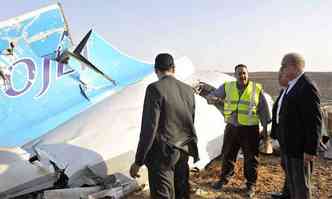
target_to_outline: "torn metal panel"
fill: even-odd
[[[68,36],[67,25],[65,21],[61,10],[58,4],[54,4],[40,9],[0,23],[0,48],[1,50],[6,48],[10,42],[16,42],[14,43],[25,42],[31,48],[36,55],[40,57],[49,56],[55,57],[56,51],[59,47],[64,46],[68,47],[71,43],[71,40]]]
[[[139,188],[138,183],[137,185],[136,181],[132,181],[128,183],[129,184],[118,186],[120,187],[115,187],[95,193],[88,195],[88,199],[93,199],[106,198],[108,197],[114,199],[119,199],[123,198],[133,192]]]
[[[136,181],[129,177],[121,173],[115,173],[111,175],[114,176],[116,181],[108,186],[108,188],[96,193],[91,194],[87,197],[90,199],[95,199],[108,197],[116,199],[118,199],[122,198],[138,189],[139,188],[139,184]]]
[[[50,190],[44,191],[44,199],[60,199],[58,198],[65,199],[87,199],[89,194],[95,193],[101,190],[101,187],[97,186],[93,187],[88,187],[76,188],[60,189]]]
[[[47,95],[50,87],[50,83],[55,80],[55,76],[51,77],[51,73],[56,74],[57,70],[57,64],[50,60],[56,56],[57,52],[60,48],[65,49],[71,46],[71,40],[68,36],[67,31],[67,25],[59,5],[55,4],[2,22],[0,22],[0,61],[1,71],[5,71],[6,82],[5,86],[1,86],[0,96],[2,100],[6,105],[6,110],[0,110],[0,122],[3,128],[0,134],[0,146],[16,146],[21,144],[38,136],[51,128],[45,122],[49,119],[51,115],[55,115],[61,111],[47,108],[46,101],[50,98],[46,97],[45,100],[36,101],[37,98],[41,98]],[[48,121],[56,126],[60,122],[52,121]],[[19,114],[15,107],[20,107],[22,112]],[[4,54],[8,49],[12,50],[10,54]],[[69,70],[64,66],[59,66],[64,70]],[[46,109],[54,113],[48,115]]]
[[[53,54],[61,48],[59,54],[68,50],[69,46],[62,46],[63,43],[70,44],[66,41],[67,36],[61,37],[58,34],[61,28],[66,26],[64,18],[58,5],[55,5],[33,12],[24,17],[20,17],[16,20],[11,20],[0,27],[0,33],[8,38],[15,38],[15,47],[13,51],[13,56],[0,55],[0,65],[5,67],[7,71],[8,87],[1,90],[0,95],[2,102],[6,104],[5,109],[0,111],[0,121],[3,127],[0,133],[0,146],[17,146],[39,137],[108,97],[130,85],[138,82],[153,73],[153,66],[128,56],[120,52],[108,43],[96,33],[92,31],[90,39],[86,42],[86,50],[80,54],[81,58],[92,64],[94,69],[87,67],[75,58],[69,60],[67,64],[57,62]],[[39,28],[43,23],[54,24],[52,27]],[[26,27],[12,33],[16,26]],[[7,39],[3,47],[7,48],[11,39]],[[15,109],[20,106],[20,113]],[[33,30],[26,34],[23,31]],[[17,36],[22,34],[27,36]]]
[[[54,173],[49,171],[48,170],[32,164],[29,161],[30,154],[20,148],[0,148],[0,159],[1,157],[0,166],[0,173],[1,179],[7,179],[5,180],[0,180],[0,195],[9,196],[13,197],[36,191],[47,188],[52,187],[56,179]]]

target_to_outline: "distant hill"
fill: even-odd
[[[278,73],[276,72],[251,72],[253,73],[249,73],[249,78],[263,84],[264,88],[264,90],[274,97],[278,96],[280,89],[278,82]],[[321,97],[322,102],[325,102],[329,100],[332,100],[332,72],[306,72],[310,78],[314,81],[320,90],[322,98]],[[234,74],[228,73],[229,74],[233,75]]]

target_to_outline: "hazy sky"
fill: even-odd
[[[224,71],[233,71],[234,65],[241,63],[247,64],[250,71],[278,71],[280,64],[280,60],[285,53],[292,52],[299,52],[305,57],[307,65],[306,71],[332,71],[332,0],[277,0],[273,1],[265,0],[249,1],[241,0],[168,0],[164,1],[152,0],[61,0],[70,29],[76,43],[91,27],[119,49],[127,54],[149,62],[153,62],[155,55],[160,52],[171,52],[175,57],[188,56],[197,68],[209,68]],[[34,0],[24,1],[12,0],[1,2],[0,21],[10,18],[55,2],[44,0]]]

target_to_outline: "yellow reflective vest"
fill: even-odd
[[[225,122],[228,123],[231,121],[231,115],[235,110],[237,113],[238,124],[246,126],[257,125],[259,124],[259,119],[257,113],[257,108],[258,106],[260,93],[262,92],[262,85],[251,81],[250,81],[240,97],[239,93],[236,80],[231,82],[226,82],[224,86],[226,94],[224,104],[224,112]]]

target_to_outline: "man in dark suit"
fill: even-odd
[[[132,165],[130,171],[130,175],[135,178],[138,177],[138,173],[141,166],[145,164],[148,169],[149,182],[151,198],[156,199],[186,199],[190,198],[189,191],[189,175],[188,156],[194,156],[194,161],[198,160],[197,138],[194,125],[195,106],[194,93],[194,89],[178,80],[173,76],[175,71],[174,61],[171,55],[167,54],[159,54],[155,60],[155,73],[157,74],[159,81],[152,83],[147,87],[143,110],[141,130],[135,161]]]
[[[310,178],[312,170],[312,164],[315,158],[319,144],[321,129],[321,123],[322,121],[320,109],[320,98],[318,90],[312,81],[308,78],[304,72],[305,61],[299,54],[293,53],[289,53],[283,57],[280,70],[284,72],[288,83],[288,87],[283,92],[279,100],[276,112],[276,120],[275,122],[278,126],[277,137],[281,148],[288,184],[288,186],[292,199],[304,199],[311,198],[311,189]]]
[[[282,88],[273,106],[272,113],[272,123],[271,134],[271,138],[279,140],[278,136],[279,134],[279,126],[276,122],[276,116],[278,107],[280,107],[281,100],[279,99],[283,96],[284,92],[288,85],[288,81],[285,74],[285,69],[281,68],[278,75],[279,84]],[[272,198],[277,199],[288,199],[290,198],[290,194],[288,186],[288,180],[285,169],[285,162],[284,158],[283,151],[280,151],[281,155],[281,166],[285,173],[285,179],[283,187],[282,192],[275,192],[271,194]]]

